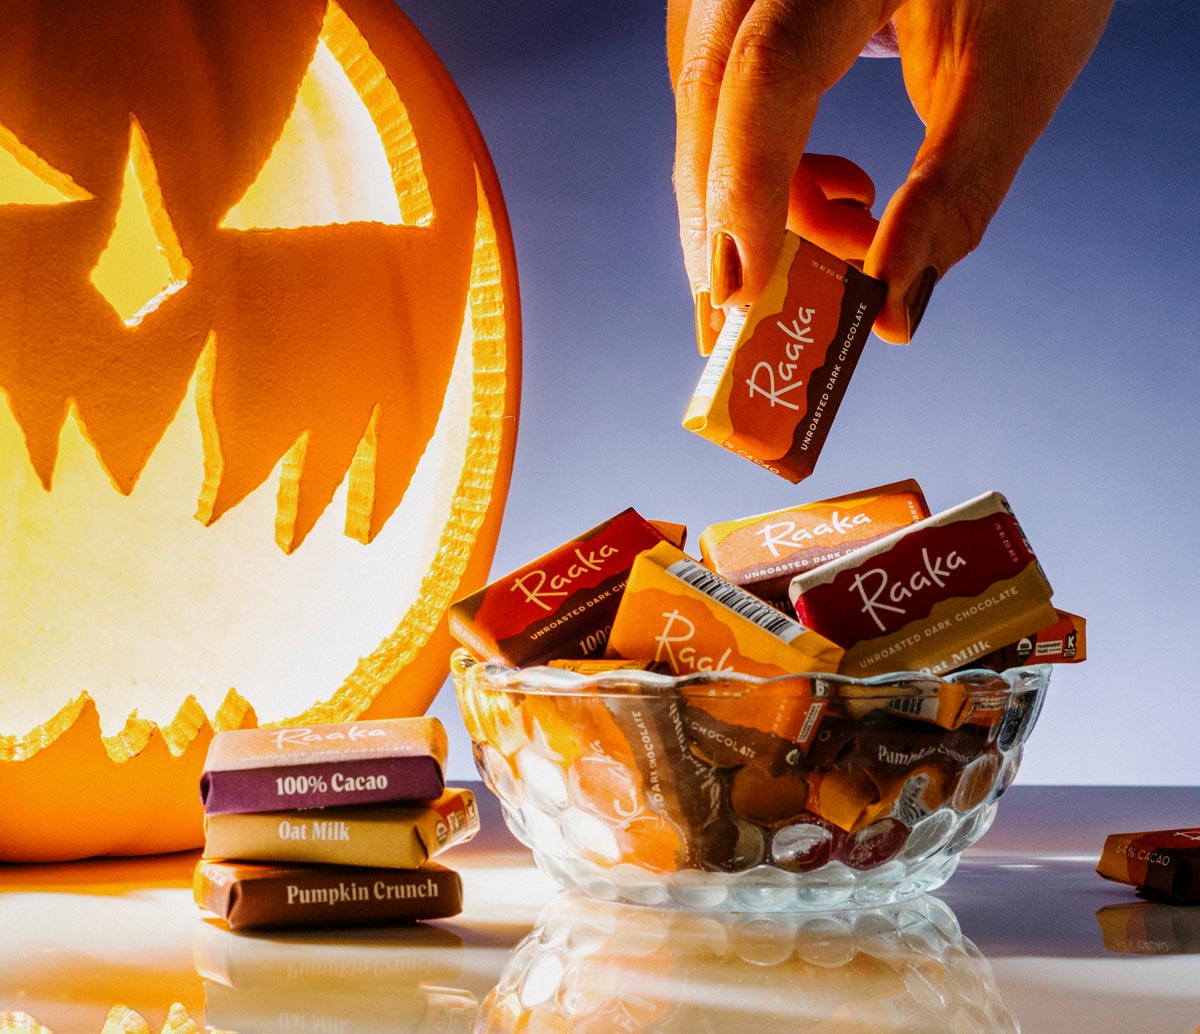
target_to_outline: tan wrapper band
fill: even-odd
[[[474,795],[467,789],[448,789],[438,800],[419,807],[370,806],[262,813],[207,815],[205,857],[247,861],[300,862],[405,869],[415,868],[447,849],[470,840],[479,829],[479,817]]]

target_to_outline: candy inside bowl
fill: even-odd
[[[563,886],[599,898],[636,904],[725,911],[771,911],[880,905],[940,887],[952,874],[964,849],[984,834],[1013,778],[1049,682],[1048,664],[996,672],[978,669],[937,676],[908,672],[858,679],[830,674],[806,674],[763,679],[724,671],[676,677],[631,668],[590,675],[544,666],[519,669],[479,661],[462,649],[451,664],[458,700],[483,780],[500,801],[511,832],[532,849],[537,865]]]

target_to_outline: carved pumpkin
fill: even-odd
[[[476,126],[443,67],[391,0],[125,0],[72,4],[31,1],[6,10],[0,40],[0,861],[173,851],[201,843],[198,773],[213,729],[422,713],[444,681],[450,648],[443,618],[448,602],[484,581],[494,548],[515,439],[520,339],[514,259],[499,187]]]

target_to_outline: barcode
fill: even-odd
[[[727,316],[692,397],[710,398],[714,395],[732,355],[738,337],[745,322],[749,309],[749,305],[732,309]]]
[[[803,626],[728,581],[689,559],[684,559],[671,564],[666,572],[744,617],[778,638],[789,643],[807,630]]]

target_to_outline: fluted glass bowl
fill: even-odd
[[[1025,742],[1041,709],[1051,669],[1045,664],[997,673],[980,669],[939,676],[908,672],[858,679],[820,673],[764,679],[725,672],[675,678],[636,669],[588,675],[546,667],[516,669],[476,661],[462,650],[451,661],[457,697],[483,781],[499,799],[510,831],[533,851],[537,865],[560,885],[605,900],[713,911],[769,911],[881,905],[940,887],[955,870],[962,851],[989,829],[1001,796],[1013,780]]]

